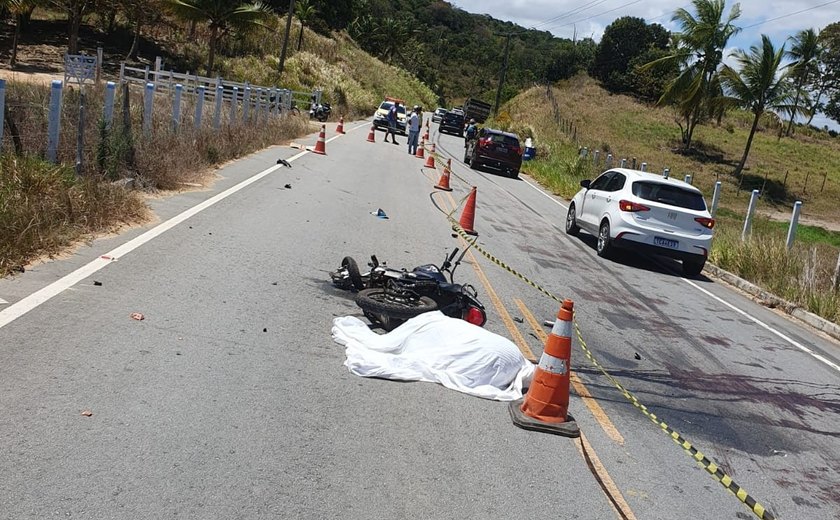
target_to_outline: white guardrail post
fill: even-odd
[[[752,192],[747,212],[741,237],[742,241],[745,241],[749,235],[751,231],[751,224],[755,208],[759,194],[759,190],[755,188]]]
[[[107,81],[105,89],[105,95],[103,111],[103,118],[106,129],[110,129],[112,127],[113,119],[113,113],[115,97],[116,85],[113,81]]]
[[[153,104],[155,88],[155,83],[148,82],[145,87],[144,94],[144,108],[143,131],[147,136],[151,134],[152,128],[152,120]]]
[[[4,126],[5,100],[6,88],[6,82],[4,79],[0,79],[0,151],[2,151],[3,130]]]
[[[179,83],[175,85],[175,94],[173,100],[172,119],[172,123],[173,131],[177,132],[179,128],[180,124],[181,100],[183,89],[183,85]]]
[[[717,211],[720,198],[722,185],[721,181],[717,181],[715,184],[712,201],[711,209],[710,213],[713,218],[715,217]]]
[[[63,81],[54,79],[51,83],[51,89],[49,111],[48,136],[46,157],[49,162],[56,162],[60,127],[60,119],[63,91]]]
[[[800,201],[796,201],[793,209],[790,223],[786,241],[786,246],[788,250],[792,248],[794,242],[800,214],[801,210],[802,202]]]
[[[220,128],[221,120],[221,113],[223,105],[223,97],[224,87],[220,84],[216,85],[215,93],[216,97],[215,100],[215,104],[214,121],[213,123],[214,129],[218,130]]]
[[[196,101],[194,121],[194,129],[200,129],[201,127],[204,103],[205,92],[205,88],[203,85],[197,87],[196,92]]]

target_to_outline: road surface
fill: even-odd
[[[506,404],[470,397],[435,385],[360,378],[347,373],[342,348],[330,339],[333,317],[361,314],[350,294],[330,286],[328,274],[346,254],[362,260],[373,254],[399,268],[440,261],[458,243],[444,214],[477,185],[476,227],[479,245],[552,293],[574,301],[581,334],[599,362],[657,416],[695,445],[778,519],[840,518],[840,349],[836,343],[708,279],[684,280],[675,262],[624,255],[614,262],[597,258],[592,237],[569,238],[562,231],[566,203],[541,191],[530,178],[509,179],[463,166],[461,139],[431,132],[440,153],[453,157],[452,196],[431,188],[441,172],[427,169],[401,145],[366,141],[369,123],[346,124],[346,136],[330,136],[325,157],[278,146],[223,167],[213,188],[152,201],[157,222],[82,246],[68,258],[35,266],[0,285],[0,377],[0,518],[74,517],[79,518],[466,518],[665,519],[684,518],[747,519],[756,517],[645,416],[575,347],[572,362],[577,378],[570,405],[586,441],[524,431],[511,425]],[[540,356],[545,328],[539,324],[557,314],[557,303],[473,251],[455,278],[474,285],[488,310],[488,329],[514,340],[524,352]],[[274,165],[279,157],[289,160],[292,168]],[[388,220],[372,216],[381,207]]]

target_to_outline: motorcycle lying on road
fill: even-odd
[[[486,323],[485,307],[477,300],[477,292],[472,285],[454,283],[454,272],[466,253],[466,249],[453,265],[453,260],[460,250],[456,247],[439,267],[433,264],[420,265],[411,270],[391,268],[379,263],[375,255],[371,256],[370,271],[362,275],[355,260],[348,256],[343,259],[340,268],[329,274],[336,286],[345,289],[354,289],[358,291],[355,301],[371,322],[380,324],[386,331],[390,331],[409,319],[425,312],[439,310],[444,314],[480,326]]]
[[[316,119],[320,122],[326,122],[331,114],[331,107],[329,103],[317,104],[313,103],[310,108],[309,115],[311,119]]]

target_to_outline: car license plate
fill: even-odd
[[[503,153],[507,153],[507,148],[503,146],[498,146],[497,149],[498,152]]]
[[[654,239],[654,244],[660,246],[672,249],[678,249],[678,241],[655,236]]]

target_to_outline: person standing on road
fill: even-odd
[[[420,130],[420,106],[415,105],[409,118],[408,123],[408,153],[412,155],[416,155]]]
[[[395,102],[389,110],[387,115],[388,127],[384,140],[387,143],[389,134],[392,138],[392,144],[400,144],[396,142],[396,133],[398,117],[398,112],[399,102]]]

